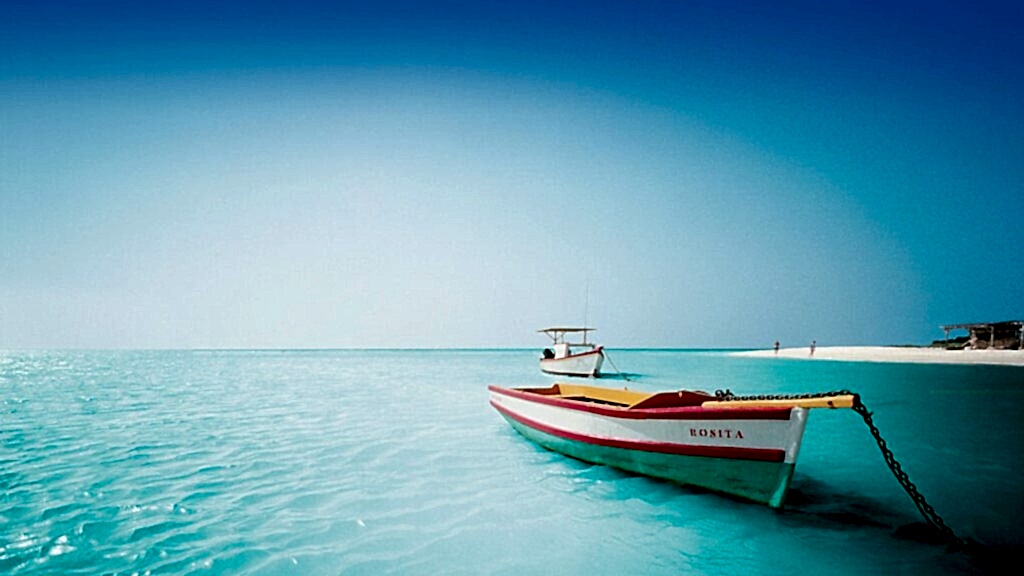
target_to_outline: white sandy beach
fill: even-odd
[[[935,348],[894,347],[878,346],[850,346],[822,347],[818,346],[812,358],[808,347],[796,348],[781,348],[777,354],[771,349],[739,352],[731,353],[735,356],[815,360],[915,363],[965,364],[978,364],[1024,366],[1024,350],[947,350]]]

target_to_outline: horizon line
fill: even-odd
[[[81,348],[74,347],[36,348],[0,348],[0,352],[166,352],[271,352],[294,351],[517,351],[536,350],[536,346],[524,347],[514,347],[298,347],[294,348],[280,347],[259,347],[247,348],[243,347],[149,348]],[[741,347],[652,347],[648,346],[632,347],[603,347],[609,350],[638,351],[652,350],[657,351],[729,351],[769,349],[770,348]]]

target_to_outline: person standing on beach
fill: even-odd
[[[775,341],[774,346],[774,351],[775,355],[777,355],[779,350],[780,345],[779,341]]]
[[[813,340],[810,346],[810,356],[813,356],[816,346],[816,339],[814,342]]]

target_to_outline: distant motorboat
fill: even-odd
[[[540,368],[543,372],[556,375],[586,377],[598,377],[605,357],[602,346],[587,342],[587,334],[596,329],[584,327],[554,327],[540,330],[538,332],[547,334],[553,341],[552,347],[544,350],[540,361]],[[567,342],[566,335],[582,333],[582,342]]]

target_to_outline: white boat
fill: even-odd
[[[557,375],[587,377],[598,377],[604,360],[603,347],[587,342],[587,333],[596,330],[592,328],[559,327],[541,329],[537,331],[546,334],[553,340],[552,348],[546,348],[540,361],[540,368],[543,372]],[[568,342],[565,335],[582,333],[582,342]]]
[[[955,534],[921,495],[879,433],[870,413],[857,394],[846,390],[807,394],[736,396],[728,390],[709,393],[693,390],[646,392],[560,382],[546,388],[489,386],[491,404],[521,435],[547,449],[581,460],[668,480],[779,508],[785,504],[810,409],[852,409],[863,419],[883,455],[885,462],[930,526],[955,549],[966,550],[969,543]]]
[[[857,400],[852,395],[839,393],[817,398],[786,400],[731,400],[701,392],[684,390],[655,393],[559,383],[546,388],[519,388],[489,387],[491,405],[522,435],[548,449],[587,461],[716,491],[780,508],[786,499],[810,408],[852,408]]]

